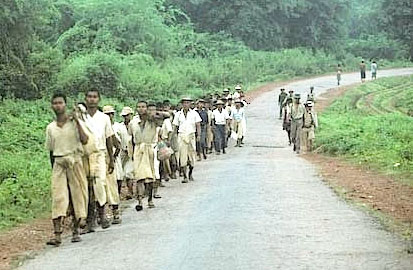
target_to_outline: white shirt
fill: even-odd
[[[197,112],[193,110],[188,110],[186,118],[183,110],[180,111],[176,113],[173,121],[173,125],[178,126],[178,133],[181,133],[185,135],[189,135],[195,133],[196,131],[196,123],[200,123],[202,120],[198,113]]]
[[[163,140],[168,139],[169,132],[172,132],[173,130],[171,120],[170,118],[165,118],[167,119],[164,119],[161,130],[161,136]]]
[[[215,124],[218,125],[224,125],[226,124],[226,120],[231,119],[229,115],[227,110],[226,109],[222,109],[221,113],[218,109],[215,109],[213,112],[213,119],[215,120]]]
[[[96,139],[97,145],[98,150],[106,150],[106,139],[114,135],[114,134],[109,116],[100,111],[96,111],[96,112],[92,117],[90,114],[86,114],[85,121],[85,123],[91,132],[92,132]]]
[[[236,100],[240,98],[241,96],[242,95],[238,92],[235,92],[233,95],[233,99]]]
[[[123,150],[127,150],[128,144],[131,139],[131,137],[128,133],[128,131],[126,125],[125,126],[124,122],[119,123],[115,122],[113,125],[113,129],[116,137],[120,142],[122,151]]]

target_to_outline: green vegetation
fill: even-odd
[[[364,84],[348,91],[321,114],[320,119],[320,128],[317,135],[316,143],[320,150],[328,154],[344,156],[350,160],[396,177],[409,184],[413,185],[413,118],[406,113],[413,111],[413,76],[386,78]]]
[[[411,55],[411,21],[405,19],[413,14],[406,1],[368,0],[284,0],[278,1],[228,0],[224,1],[196,0],[0,0],[0,169],[0,229],[37,216],[49,209],[50,195],[48,156],[43,147],[44,129],[53,116],[49,108],[49,95],[56,90],[62,90],[72,97],[71,102],[83,99],[82,92],[92,85],[98,87],[108,100],[103,103],[132,105],[139,99],[162,100],[166,98],[176,101],[184,94],[198,96],[240,83],[247,89],[259,83],[336,71],[335,66],[340,62],[346,71],[357,69],[361,58],[378,60],[380,68],[405,65]],[[410,108],[407,100],[393,105],[398,108]],[[390,16],[381,16],[387,11]]]

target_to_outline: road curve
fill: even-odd
[[[41,270],[91,269],[95,270],[136,269],[154,270],[233,269],[257,270],[288,269],[413,269],[413,257],[405,252],[405,243],[393,235],[385,231],[376,220],[338,198],[321,180],[314,166],[293,153],[287,142],[279,120],[275,119],[276,111],[276,96],[279,91],[275,89],[256,98],[248,108],[248,138],[243,149],[230,148],[227,155],[213,156],[206,162],[197,163],[195,174],[196,182],[183,184],[176,180],[168,183],[161,191],[163,198],[156,202],[156,209],[146,209],[139,213],[135,212],[132,203],[123,213],[123,224],[83,236],[83,243],[71,244],[68,238],[60,248],[48,248],[33,259],[25,261],[20,269]],[[335,76],[325,76],[292,83],[286,86],[304,94],[312,84],[318,95],[336,86]],[[378,77],[413,74],[413,69],[379,71]],[[353,73],[342,75],[342,85],[352,84],[359,81],[359,74]]]

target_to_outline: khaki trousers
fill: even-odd
[[[195,163],[196,147],[196,142],[195,133],[187,135],[179,134],[178,135],[179,159],[180,167],[185,167],[189,164],[193,167]]]
[[[296,151],[300,151],[300,142],[302,130],[303,120],[301,119],[297,119],[299,120],[292,120],[291,125],[291,135],[292,143],[294,144]]]
[[[107,196],[107,201],[109,205],[119,205],[120,203],[120,198],[118,190],[117,179],[116,179],[117,174],[116,170],[118,169],[116,165],[114,170],[111,175],[110,173],[109,175],[108,170],[106,170],[106,183],[105,187]],[[108,166],[109,162],[109,158],[107,154],[106,156],[106,163]]]
[[[315,139],[314,128],[315,127],[305,128],[306,127],[302,128],[301,144],[301,148],[305,151],[309,151],[312,149],[309,149],[310,145],[311,145],[310,142]]]
[[[76,219],[86,218],[87,214],[88,196],[88,192],[87,181],[82,162],[82,159],[80,155],[71,155],[63,157],[56,157],[54,163],[51,180],[52,184],[52,218],[55,219],[59,217],[66,217],[70,199],[71,199]]]
[[[106,175],[107,171],[106,158],[106,151],[103,150],[96,153],[93,153],[84,159],[84,165],[87,177],[88,177],[89,181],[92,181],[93,190],[95,199],[99,204],[101,206],[105,205],[107,201],[106,184]]]

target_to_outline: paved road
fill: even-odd
[[[275,111],[273,107],[276,92],[268,92],[256,99],[248,109],[248,125],[249,133],[246,147],[239,149],[232,148],[226,156],[215,156],[206,162],[198,163],[195,172],[196,182],[185,185],[177,181],[172,182],[162,189],[163,199],[157,201],[157,208],[136,213],[131,206],[125,210],[123,224],[106,230],[84,236],[82,243],[74,244],[67,241],[59,248],[49,248],[34,259],[26,262],[21,269],[57,270],[74,269],[123,269],[167,270],[189,269],[225,270],[238,269],[272,269],[413,269],[413,258],[404,252],[405,246],[402,241],[384,230],[375,220],[341,200],[322,182],[313,166],[303,159],[295,155],[287,145],[285,135],[278,120],[274,120]],[[293,83],[287,86],[303,93],[313,84],[319,93],[335,86],[335,75]],[[413,73],[413,68],[401,71],[380,71],[379,76]],[[358,74],[343,75],[343,84],[358,82]]]

